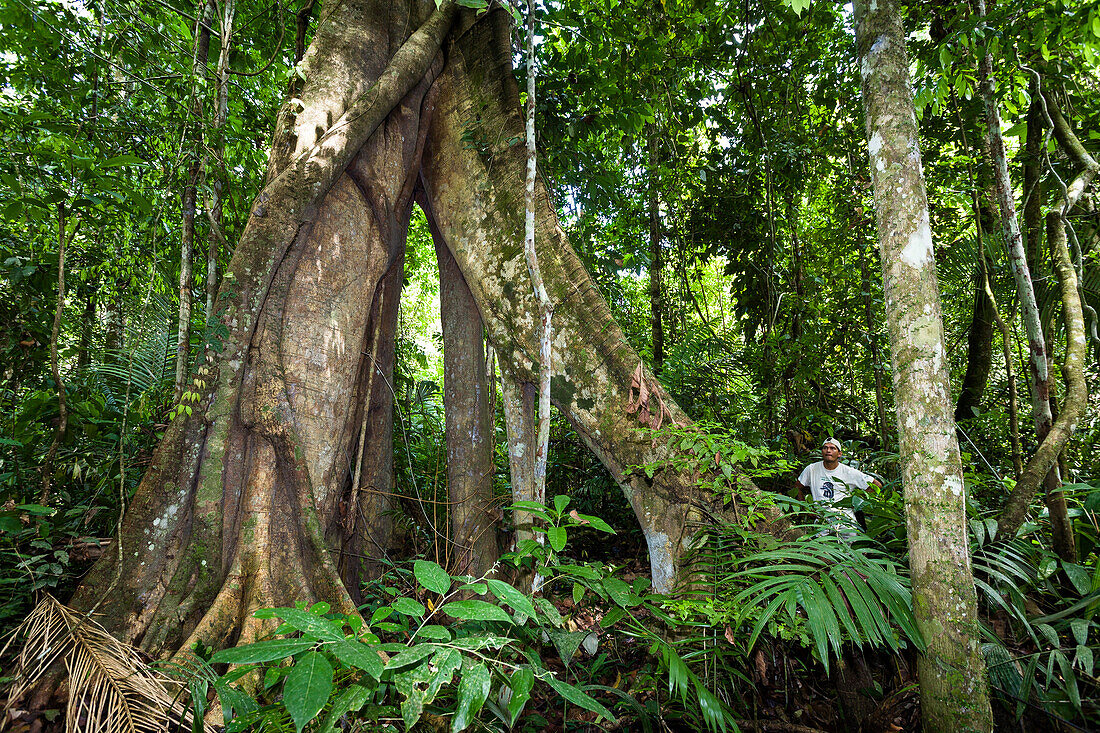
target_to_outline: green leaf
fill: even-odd
[[[563,494],[558,494],[554,499],[555,510],[560,514],[564,511],[565,507],[570,503],[570,496]]]
[[[246,664],[267,662],[285,659],[315,646],[315,642],[311,640],[291,639],[279,639],[257,642],[237,647],[220,650],[211,656],[210,663]]]
[[[396,669],[416,663],[436,652],[438,648],[434,645],[430,644],[418,644],[398,654],[390,659],[385,666],[386,670]]]
[[[464,672],[457,691],[457,706],[451,727],[452,733],[457,733],[465,729],[472,721],[484,703],[489,694],[491,682],[489,670],[484,662],[479,662]]]
[[[559,628],[563,625],[562,617],[554,605],[547,599],[541,596],[533,600],[539,611],[541,611],[548,622],[553,626]]]
[[[1080,595],[1086,595],[1091,589],[1091,575],[1087,568],[1075,563],[1069,563],[1062,560],[1062,567],[1067,577]]]
[[[333,733],[336,725],[345,714],[360,710],[370,699],[373,694],[374,690],[358,685],[352,685],[336,698],[323,725],[318,729],[317,733]]]
[[[496,598],[505,603],[517,612],[531,618],[536,618],[536,609],[528,597],[506,582],[495,579],[487,579],[486,582],[490,590]]]
[[[133,155],[128,154],[114,157],[100,163],[99,167],[104,168],[144,164],[145,160]]]
[[[413,570],[414,576],[420,585],[428,590],[444,596],[450,589],[452,581],[450,575],[440,566],[434,562],[423,560],[415,560]]]
[[[593,515],[578,514],[577,517],[582,523],[586,523],[600,531],[611,534],[616,534],[615,530],[606,522],[602,519]]]
[[[534,675],[532,669],[525,666],[516,670],[508,680],[508,686],[512,693],[511,698],[508,702],[507,708],[509,715],[509,727],[514,727],[515,723],[529,698],[534,684]]]
[[[562,661],[568,669],[573,657],[579,648],[582,642],[589,632],[587,631],[549,631],[548,635],[557,650]]]
[[[604,588],[611,597],[613,601],[619,605],[625,607],[629,607],[637,605],[641,601],[632,592],[631,587],[625,582],[617,578],[609,577],[603,581]]]
[[[464,600],[445,604],[440,610],[446,614],[459,619],[483,621],[497,621],[512,624],[516,622],[500,607],[488,602],[477,600]]]
[[[339,661],[348,666],[365,672],[376,680],[380,680],[384,669],[382,660],[376,649],[359,641],[351,640],[343,640],[329,644],[328,648]]]
[[[295,723],[297,729],[300,733],[307,723],[314,719],[326,704],[333,688],[333,668],[324,656],[318,652],[308,652],[300,658],[287,676],[284,684],[283,695],[284,704]]]
[[[564,698],[584,709],[594,712],[603,717],[613,724],[617,722],[613,715],[601,704],[578,688],[556,679],[549,675],[543,679]]]
[[[424,605],[410,598],[404,597],[399,597],[390,604],[397,612],[407,616],[412,616],[418,618],[422,618],[427,611]]]
[[[314,636],[325,641],[339,641],[344,639],[344,635],[333,622],[323,617],[305,610],[288,608],[275,609],[275,616],[281,619],[287,624],[297,630]]]
[[[1070,627],[1076,642],[1079,645],[1085,645],[1087,642],[1088,631],[1090,624],[1090,620],[1082,618],[1077,618],[1070,621]]]
[[[417,636],[432,640],[441,641],[450,641],[452,637],[451,633],[443,626],[432,624],[424,626],[417,631]]]
[[[567,531],[565,527],[547,527],[546,532],[549,543],[554,550],[558,552],[563,550],[567,541]]]

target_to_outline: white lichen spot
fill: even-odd
[[[869,140],[868,147],[869,152],[872,158],[878,155],[883,145],[884,141],[880,133],[876,131]]]
[[[916,229],[911,233],[908,243],[901,252],[901,259],[913,269],[922,269],[930,263],[933,255],[932,248],[932,238],[926,210],[922,216],[922,220]]]
[[[962,496],[963,492],[963,483],[961,478],[953,475],[946,478],[944,484],[947,489],[955,496]]]

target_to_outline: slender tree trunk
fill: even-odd
[[[208,330],[214,321],[216,297],[218,282],[218,265],[219,245],[225,245],[223,218],[225,191],[228,177],[224,159],[224,141],[225,127],[228,117],[229,59],[232,40],[235,11],[235,0],[225,0],[220,25],[220,46],[216,72],[217,87],[215,113],[212,128],[214,139],[214,163],[212,175],[212,199],[208,210],[212,235],[208,239],[206,281],[205,323]]]
[[[524,253],[541,322],[539,357],[539,374],[538,425],[534,467],[534,490],[537,495],[545,496],[545,488],[550,422],[551,379],[553,374],[552,341],[552,328],[551,324],[554,308],[543,281],[536,247],[535,202],[537,162],[535,131],[535,0],[527,0],[526,36],[527,68],[525,136],[526,141],[525,220]]]
[[[868,261],[871,255],[871,247],[863,248],[859,257],[861,272],[861,288],[863,293],[865,325],[865,332],[871,356],[872,366],[875,382],[877,428],[881,443],[885,447],[888,436],[888,423],[886,412],[883,367],[883,358],[879,346],[876,326],[879,321],[876,315],[871,292],[871,284]]]
[[[499,554],[495,527],[497,510],[493,503],[494,435],[488,400],[489,386],[486,379],[484,329],[480,313],[463,275],[440,237],[436,239],[436,251],[440,277],[440,304],[443,334],[444,392],[447,456],[447,480],[452,549],[449,565],[454,573],[481,576],[495,564]]]
[[[907,523],[915,616],[928,648],[918,663],[924,731],[992,730],[992,720],[985,666],[980,650],[976,595],[970,562],[961,461],[951,413],[949,380],[926,194],[920,162],[919,143],[899,6],[892,0],[862,1],[855,3],[856,34],[862,79],[870,168],[874,186],[877,228],[883,267]]]
[[[987,53],[979,62],[979,89],[985,111],[986,139],[992,162],[994,189],[1000,211],[1004,237],[1009,253],[1009,261],[1016,280],[1018,294],[1029,343],[1032,405],[1037,435],[1040,442],[1049,430],[1052,418],[1049,403],[1049,390],[1048,347],[1042,326],[1029,263],[1016,213],[1013,189],[1009,175],[992,70],[992,57]],[[1020,524],[1011,522],[1009,526],[1001,528],[1013,534]],[[978,0],[978,15],[985,16],[984,0]],[[1053,475],[1050,481],[1057,481]],[[1017,484],[1016,493],[1021,490]]]
[[[516,501],[532,501],[545,504],[546,496],[537,492],[534,480],[534,462],[536,434],[535,407],[537,396],[535,387],[531,384],[518,382],[509,372],[502,370],[501,376],[502,396],[508,444],[508,451],[512,488],[512,498]],[[530,512],[516,510],[514,514],[515,543],[517,547],[525,540],[541,540],[546,536],[533,533],[534,517]]]
[[[189,125],[191,132],[185,154],[189,160],[187,178],[181,195],[182,209],[181,243],[176,366],[174,385],[174,401],[179,402],[186,386],[190,359],[190,324],[191,320],[195,223],[197,204],[197,187],[202,168],[202,85],[206,74],[212,22],[215,10],[214,0],[204,0],[195,27],[195,44],[192,62],[192,83],[191,100],[185,125]]]
[[[662,250],[662,229],[659,198],[659,178],[658,129],[656,123],[649,126],[648,146],[649,168],[648,213],[650,258],[649,277],[649,290],[651,321],[651,336],[654,374],[659,374],[663,368],[664,354],[664,330],[662,316],[663,285],[662,280],[663,261]]]
[[[77,357],[77,366],[79,372],[86,369],[90,363],[91,353],[92,327],[95,322],[96,306],[98,291],[98,283],[94,280],[86,287],[85,302],[81,324],[81,329]]]
[[[53,475],[53,462],[60,444],[67,431],[68,412],[66,394],[66,386],[61,375],[58,354],[58,345],[66,298],[65,267],[65,260],[67,240],[67,215],[65,203],[59,203],[58,208],[58,276],[57,299],[51,333],[50,348],[50,370],[57,392],[59,412],[53,439],[41,467],[42,482],[39,504],[47,505],[50,499],[50,492]]]
[[[1045,91],[1041,99],[1058,142],[1081,171],[1063,190],[1059,201],[1046,217],[1048,245],[1055,261],[1066,329],[1066,354],[1062,372],[1066,383],[1066,396],[1057,419],[1038,427],[1040,444],[1025,467],[1020,480],[1009,497],[999,521],[1005,531],[1013,533],[1021,526],[1040,484],[1044,485],[1047,503],[1051,516],[1055,548],[1060,557],[1071,561],[1076,559],[1072,526],[1067,514],[1056,462],[1072,436],[1087,403],[1088,395],[1084,374],[1087,340],[1077,274],[1067,243],[1065,219],[1100,170],[1100,166],[1083,147],[1049,94]]]

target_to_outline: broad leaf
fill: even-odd
[[[297,729],[300,733],[307,723],[314,719],[326,704],[333,688],[333,668],[325,657],[318,652],[309,652],[300,658],[287,676],[284,684],[283,693],[284,704],[295,723]]]
[[[443,596],[451,589],[451,576],[440,566],[434,562],[423,560],[415,560],[413,570],[414,576],[419,584],[428,590]]]
[[[498,606],[488,602],[472,599],[447,603],[440,609],[443,613],[459,619],[483,621],[498,621],[514,625],[513,619],[502,609]]]

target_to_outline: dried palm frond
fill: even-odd
[[[182,699],[182,684],[160,674],[144,662],[134,648],[119,641],[93,620],[68,608],[46,594],[20,626],[13,638],[23,638],[24,644],[16,660],[15,680],[9,694],[9,703],[22,698],[24,694],[42,680],[57,662],[63,662],[68,674],[68,700],[66,712],[66,730],[70,733],[157,733],[192,728],[192,715]]]

